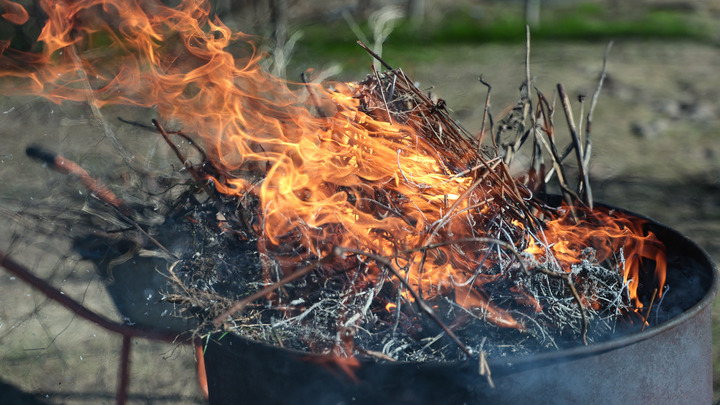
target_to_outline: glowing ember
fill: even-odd
[[[525,331],[527,314],[541,313],[546,308],[529,290],[534,274],[550,275],[561,291],[570,283],[579,303],[589,309],[611,308],[637,310],[644,306],[638,290],[642,280],[652,279],[659,296],[663,292],[665,267],[663,246],[652,233],[643,232],[641,221],[611,212],[574,207],[558,210],[533,197],[533,191],[512,177],[495,148],[482,149],[456,126],[441,107],[424,98],[400,70],[376,75],[360,83],[332,83],[325,86],[287,83],[261,69],[260,59],[243,34],[233,33],[216,18],[209,18],[209,6],[201,0],[187,0],[175,9],[157,3],[113,0],[43,1],[39,4],[49,17],[33,52],[20,52],[5,45],[0,61],[3,93],[40,95],[55,102],[87,102],[98,107],[109,104],[131,104],[155,109],[161,119],[183,122],[184,132],[201,141],[213,170],[197,169],[209,187],[236,201],[252,195],[260,199],[249,222],[260,253],[273,259],[264,262],[266,282],[278,281],[272,263],[286,276],[319,259],[329,258],[317,267],[330,274],[343,270],[357,291],[364,291],[367,302],[377,299],[385,311],[400,314],[401,304],[422,299],[439,305],[445,302],[461,306],[460,312],[501,327]],[[627,293],[624,306],[603,295],[602,286],[585,282],[582,275],[602,265],[614,273]],[[28,17],[19,5],[4,0],[7,20],[21,25]],[[246,44],[247,57],[235,59],[227,48],[234,43]],[[230,204],[217,214],[225,218],[243,217]],[[349,309],[344,307],[345,325],[360,325]],[[375,298],[387,281],[394,285],[394,292]],[[342,257],[334,257],[336,245],[346,248]],[[496,297],[500,285],[511,298]],[[506,288],[507,284],[520,279],[524,281]],[[387,273],[393,265],[398,275]],[[281,297],[272,298],[279,305]]]

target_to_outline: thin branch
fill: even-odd
[[[588,207],[592,207],[592,194],[589,182],[589,174],[584,162],[583,150],[577,130],[574,121],[571,108],[567,94],[564,87],[560,82],[557,86],[558,91],[566,118],[568,127],[573,143],[580,174],[580,184],[578,188],[584,190],[584,202]]]
[[[180,131],[167,131],[167,135],[168,134],[176,135],[181,137],[187,141],[189,145],[193,146],[201,156],[202,161],[208,161],[207,153],[195,142],[195,140],[188,135]],[[154,133],[158,131],[156,127],[125,119],[121,117],[117,117],[119,121],[133,126],[145,129]]]
[[[492,88],[490,84],[484,80],[482,75],[477,78],[483,85],[487,87],[487,90],[484,108],[483,117],[480,133],[478,139],[478,144],[477,148],[479,152],[480,150],[482,141],[485,131],[485,125],[486,121],[489,121],[489,125],[490,137],[492,141],[495,148],[497,148],[496,140],[493,134],[493,129],[494,125],[492,115],[490,112],[490,104],[491,92]]]
[[[175,144],[170,140],[169,135],[157,120],[153,119],[152,122],[166,142],[176,155],[185,168],[191,175],[196,184],[214,201],[219,212],[222,212],[222,204],[218,196],[208,188],[206,182],[191,163],[185,157]]]
[[[584,157],[586,166],[588,165],[591,154],[592,143],[591,142],[591,129],[593,113],[597,103],[606,75],[607,60],[614,41],[610,41],[607,46],[604,53],[602,70],[600,76],[597,86],[592,96],[586,120],[585,133],[585,153]]]
[[[44,162],[52,169],[60,173],[71,175],[76,178],[94,195],[101,201],[117,209],[125,215],[130,215],[130,210],[123,200],[118,197],[100,181],[92,177],[86,170],[76,163],[40,146],[30,146],[26,148],[26,154],[30,157],[37,159]]]
[[[374,58],[380,62],[385,68],[389,70],[393,70],[393,68],[386,62],[376,53],[373,51],[365,44],[362,41],[358,40],[357,43],[363,48]]]
[[[4,268],[12,274],[41,292],[50,299],[58,303],[75,314],[97,325],[106,330],[126,336],[166,341],[169,342],[176,342],[180,336],[176,333],[161,331],[126,325],[112,321],[87,308],[63,293],[44,280],[34,275],[30,270],[16,262],[5,253],[0,250],[0,266]]]
[[[654,302],[658,292],[658,288],[655,288],[653,292],[649,306],[647,311],[644,317],[642,326],[641,331],[644,331],[645,327],[648,323],[648,320],[653,307]]]
[[[567,184],[562,163],[555,144],[552,124],[550,122],[546,127],[545,131],[549,140],[546,140],[544,136],[538,133],[538,137],[551,155],[554,168],[557,174],[563,197],[565,201],[570,208],[572,216],[576,222],[578,217],[573,204],[574,200],[580,200],[577,196]],[[544,116],[547,120],[550,114],[549,112],[550,108],[544,95],[538,91],[539,105]]]
[[[380,94],[384,104],[385,109],[388,115],[388,120],[390,125],[393,125],[392,115],[388,106],[388,104],[383,88],[382,82],[378,73],[374,65],[371,65],[372,69],[378,82],[378,86]]]

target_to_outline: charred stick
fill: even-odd
[[[396,334],[397,329],[399,325],[400,320],[401,310],[402,301],[403,299],[402,294],[398,293],[396,297],[396,301],[395,303],[396,307],[395,310],[395,314],[391,335],[393,338]]]
[[[38,146],[31,146],[25,149],[28,156],[44,162],[51,168],[59,173],[68,174],[76,178],[95,196],[101,201],[117,209],[125,215],[130,215],[131,211],[124,202],[118,197],[100,181],[90,176],[88,172],[75,162],[67,159],[60,155]]]
[[[153,132],[157,131],[155,127],[138,122],[129,120],[126,119],[121,117],[117,117],[120,122],[136,127],[142,128],[152,132]]]
[[[591,137],[593,113],[597,103],[606,75],[606,63],[613,41],[610,41],[606,48],[603,61],[603,65],[599,81],[592,97],[586,118],[585,131],[585,144],[583,150],[585,168],[589,166],[589,162],[592,154],[592,144]],[[569,143],[561,156],[561,162],[567,158],[574,148],[573,143]],[[551,167],[546,176],[546,182],[549,182],[550,178],[554,175],[555,169]]]
[[[647,311],[644,318],[643,323],[641,330],[643,332],[645,328],[648,323],[648,320],[656,297],[658,292],[658,288],[655,288],[652,295],[648,310]]]
[[[425,273],[425,265],[427,258],[427,249],[423,250],[422,251],[422,256],[418,266],[418,293],[421,298],[423,298],[422,289],[423,291],[423,277]]]
[[[536,90],[540,99],[539,105],[543,118],[546,123],[543,128],[547,134],[554,134],[554,125],[553,120],[555,100],[556,94],[554,97],[552,107],[551,107],[540,91],[536,87]],[[572,151],[574,147],[573,143],[571,141],[565,148],[559,158],[560,168],[562,164]],[[554,164],[548,171],[545,177],[545,183],[549,183],[552,178],[556,173],[556,168]]]
[[[516,212],[518,220],[524,220],[523,216],[524,215],[514,209],[514,205],[523,206],[524,201],[517,188],[516,187],[516,181],[508,174],[506,165],[502,161],[498,161],[492,168],[488,165],[486,165],[487,172],[483,173],[479,180],[483,180],[488,177],[492,178],[499,189],[501,200],[508,201],[505,194],[506,190],[511,200],[517,204],[507,204],[508,212]],[[487,163],[483,160],[481,160],[482,165]],[[502,175],[498,174],[498,171],[502,173]],[[500,166],[500,170],[496,168]]]
[[[589,175],[583,155],[583,148],[575,125],[569,100],[564,87],[560,82],[557,86],[570,134],[571,135],[580,172],[580,182],[578,189],[584,191],[584,201],[586,205],[592,209],[593,203],[591,188],[589,182]]]
[[[567,275],[566,280],[571,291],[576,301],[581,314],[582,322],[582,340],[585,346],[589,345],[588,344],[587,340],[588,322],[588,317],[586,311],[582,302],[580,296],[570,275]]]
[[[468,147],[472,151],[472,145],[470,145],[467,139],[472,139],[472,134],[470,134],[462,127],[457,125],[453,120],[448,117],[447,112],[442,109],[437,107],[426,95],[422,93],[400,69],[395,70],[395,73],[401,75],[402,82],[403,80],[407,86],[406,90],[410,91],[424,103],[428,107],[430,111],[435,112],[435,116],[450,129],[454,131],[452,138],[457,144],[458,151],[466,151]],[[462,136],[457,132],[458,130],[462,132],[465,137]],[[428,122],[429,128],[434,126]],[[428,119],[424,115],[423,118]]]
[[[495,168],[501,161],[501,157],[496,157],[489,160],[482,160],[480,164],[475,165],[472,167],[463,171],[457,173],[452,176],[452,178],[462,177],[470,173],[478,170],[484,168],[491,167]]]
[[[525,67],[525,74],[526,78],[525,85],[526,92],[525,96],[529,101],[530,95],[531,82],[530,71],[530,52],[531,48],[530,35],[530,30],[529,25],[526,25],[526,44]]]
[[[376,53],[370,49],[367,45],[365,45],[362,41],[358,40],[357,43],[363,48],[374,58],[382,64],[385,68],[389,70],[393,70],[393,68],[386,62]]]
[[[361,347],[357,346],[353,347],[360,353],[369,357],[372,357],[377,359],[380,360],[391,362],[395,362],[397,360],[392,357],[385,354],[384,353],[371,350],[367,350]]]
[[[501,169],[505,177],[505,183],[510,185],[512,194],[511,195],[519,208],[521,212],[525,217],[524,219],[530,219],[532,222],[533,215],[531,215],[518,186],[518,182],[513,178],[508,169],[507,165],[502,165]],[[529,227],[531,224],[526,222]],[[524,192],[527,189],[523,188]],[[512,206],[509,203],[508,206]]]
[[[526,46],[525,69],[525,84],[521,88],[521,96],[524,100],[522,114],[522,118],[520,122],[520,127],[515,141],[512,146],[513,149],[512,154],[514,154],[524,143],[531,131],[534,133],[536,124],[535,115],[529,113],[532,109],[532,101],[530,96],[531,84],[530,61],[530,53],[531,49],[530,42],[530,29],[528,25],[526,25]],[[526,131],[525,128],[525,123],[527,120],[528,115],[530,115],[530,129]],[[505,161],[509,164],[510,160]]]
[[[444,322],[437,316],[433,310],[420,296],[412,287],[406,279],[404,278],[387,258],[368,252],[362,251],[357,249],[342,247],[335,247],[339,254],[347,252],[368,257],[389,270],[400,282],[408,291],[418,305],[421,311],[425,313],[449,336],[468,357],[472,357],[472,352],[467,348]]]
[[[534,123],[530,128],[526,129],[522,124],[519,129],[515,141],[510,145],[511,151],[511,156],[514,157],[514,155],[525,143],[529,137],[530,133],[534,133],[535,130]],[[510,164],[512,158],[505,160],[506,164]]]
[[[563,163],[573,150],[574,146],[573,142],[570,142],[565,148],[560,156],[560,162]],[[554,167],[550,169],[546,175],[545,179],[546,183],[550,181],[550,180],[555,173],[555,169]]]
[[[433,224],[434,225],[426,240],[426,243],[430,243],[442,226],[444,226],[447,222],[450,219],[451,215],[460,204],[469,197],[473,190],[475,190],[483,181],[485,177],[481,177],[473,182],[453,204],[442,217]]]
[[[542,146],[538,138],[537,119],[540,118],[542,113],[540,109],[536,107],[535,118],[535,123],[533,127],[533,136],[532,153],[531,168],[528,174],[527,186],[532,192],[540,191],[544,193],[546,189],[546,185],[544,173],[544,162],[542,150]]]

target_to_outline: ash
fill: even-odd
[[[346,268],[329,274],[321,270],[314,271],[300,281],[283,285],[281,292],[249,305],[241,316],[233,315],[222,327],[245,337],[284,347],[321,353],[331,353],[346,338],[341,334],[351,330],[354,354],[401,361],[444,361],[462,358],[463,354],[445,332],[415,305],[402,298],[400,290],[386,271],[384,279],[373,285],[359,285],[357,278],[368,264],[355,260],[346,260]],[[579,307],[565,280],[537,271],[526,272],[516,264],[482,269],[477,276],[493,277],[498,280],[483,286],[497,307],[502,308],[517,320],[517,327],[507,327],[489,319],[492,315],[486,309],[469,309],[457,304],[454,295],[442,296],[427,300],[435,312],[468,348],[476,352],[483,350],[493,357],[534,353],[540,351],[561,349],[582,344],[583,334],[589,343],[611,339],[619,321],[624,331],[629,326],[623,317],[630,309],[626,299],[620,270],[599,265],[594,259],[592,249],[587,248],[581,263],[573,266],[571,272],[579,294],[600,305]],[[195,242],[204,248],[202,254],[190,253],[171,266],[184,293],[168,295],[167,299],[187,305],[194,316],[204,320],[203,333],[215,330],[211,320],[235,301],[274,283],[262,282],[262,261],[270,262],[279,275],[279,265],[272,255],[262,257],[247,243],[199,223],[187,230],[196,237]],[[539,263],[534,258],[526,257],[528,267],[558,272],[552,265]],[[583,309],[587,318],[587,331],[583,330]],[[387,303],[397,303],[396,307],[388,312]],[[203,245],[203,239],[216,242]]]

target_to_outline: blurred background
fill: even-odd
[[[446,101],[452,115],[474,134],[480,130],[487,88],[478,81],[479,75],[492,85],[492,111],[497,116],[516,101],[525,75],[525,25],[531,27],[531,69],[535,86],[546,94],[553,94],[556,84],[563,83],[572,99],[592,95],[601,71],[606,44],[614,40],[607,63],[607,78],[594,115],[591,179],[596,200],[637,212],[678,229],[707,250],[716,262],[720,257],[720,141],[720,74],[720,4],[712,1],[676,0],[578,0],[474,1],[418,0],[387,1],[369,0],[261,0],[247,1],[215,0],[211,3],[219,18],[232,29],[252,34],[259,50],[268,54],[264,65],[275,74],[297,82],[304,71],[313,80],[361,80],[371,71],[372,58],[355,43],[360,39],[392,66],[401,68],[427,92]],[[74,298],[111,318],[122,319],[90,263],[79,260],[66,242],[41,226],[59,215],[56,208],[68,192],[82,189],[24,155],[27,144],[39,143],[79,161],[88,171],[112,184],[119,176],[111,169],[123,164],[103,134],[96,116],[85,106],[52,104],[37,98],[0,95],[0,225],[0,247]],[[0,403],[113,403],[120,339],[62,309],[20,281],[0,269]],[[196,386],[193,354],[190,348],[135,339],[130,392],[130,403],[204,403]],[[172,170],[171,156],[162,151],[163,144],[117,123],[114,129],[129,151],[152,161],[156,170]],[[0,19],[0,38],[19,50],[28,49],[39,31],[37,10],[30,2],[21,2],[31,13],[31,21],[21,27]],[[148,118],[142,110],[116,107],[104,110],[107,116]],[[720,350],[714,350],[715,392],[720,395]],[[716,346],[720,343],[720,318],[713,325]],[[32,218],[23,214],[31,211],[39,214]]]

